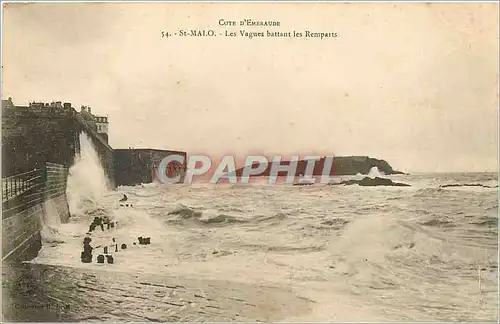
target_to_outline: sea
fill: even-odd
[[[498,322],[498,173],[450,173],[383,176],[373,169],[369,177],[382,176],[412,187],[377,187],[313,185],[269,184],[264,177],[249,184],[208,184],[204,183],[168,185],[153,183],[110,190],[95,150],[88,139],[82,138],[80,159],[69,171],[67,194],[71,213],[70,223],[62,224],[58,218],[49,216],[43,220],[43,247],[37,258],[18,266],[3,269],[3,321],[124,321],[128,322],[261,321],[287,322],[304,321],[467,321]],[[99,228],[91,234],[94,262],[87,264],[80,261],[83,240],[95,216],[109,216],[117,225],[103,231]],[[113,256],[114,263],[95,263],[106,245]],[[137,237],[150,237],[151,244],[140,245]],[[124,193],[129,197],[126,202],[119,202]]]

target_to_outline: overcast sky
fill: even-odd
[[[385,159],[395,168],[407,171],[497,171],[498,137],[498,5],[490,3],[424,4],[171,4],[70,4],[51,4],[7,5],[3,12],[3,99],[12,96],[15,104],[27,104],[31,101],[69,101],[76,107],[89,104],[95,113],[110,116],[110,144],[115,148],[150,147],[216,155],[231,153],[367,155]],[[179,37],[161,38],[161,31],[175,32],[179,29],[212,28],[219,33],[225,30],[217,25],[220,18],[238,21],[245,18],[280,21],[282,26],[274,31],[299,31],[338,32],[337,39],[256,39],[217,37]],[[236,27],[229,30],[266,31],[263,27]]]

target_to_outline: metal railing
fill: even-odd
[[[61,165],[47,162],[45,168],[41,169],[37,169],[5,178],[2,179],[2,218],[4,219],[16,214],[20,213],[36,205],[44,202],[45,200],[59,196],[65,193],[67,181],[67,169]]]
[[[12,176],[2,179],[2,202],[5,202],[41,185],[44,179],[45,171],[44,169],[35,169],[30,171]]]

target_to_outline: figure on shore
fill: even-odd
[[[123,202],[128,200],[128,198],[126,194],[123,194],[123,196],[119,201],[119,202]]]
[[[103,218],[99,217],[95,217],[89,228],[89,232],[90,232],[94,231],[97,226],[100,226],[102,231],[104,231],[104,222]]]
[[[85,237],[83,241],[83,250],[81,253],[81,262],[86,263],[91,263],[92,261],[92,252],[93,248],[90,246],[91,238],[87,237]]]

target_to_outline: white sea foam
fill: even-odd
[[[312,312],[288,320],[306,321],[461,320],[494,320],[498,314],[497,244],[498,204],[495,190],[480,191],[440,190],[438,184],[452,181],[440,175],[401,176],[401,182],[413,184],[411,188],[369,188],[317,185],[302,187],[279,184],[254,183],[250,185],[151,185],[119,188],[115,191],[106,191],[101,171],[93,173],[98,178],[86,182],[87,168],[97,170],[101,164],[91,157],[72,169],[68,189],[73,216],[69,224],[58,225],[58,235],[64,243],[46,244],[35,262],[83,268],[90,272],[98,269],[113,272],[142,272],[163,275],[238,281],[260,286],[269,284],[294,289],[297,294],[314,301]],[[115,264],[80,263],[81,244],[92,218],[102,213],[118,221],[117,228],[102,231],[98,228],[92,235],[93,244],[96,248],[93,259],[114,237],[119,245],[126,243],[128,249],[114,253]],[[134,245],[138,236],[151,237],[151,245]],[[127,193],[129,207],[121,206],[118,200]],[[484,269],[481,273],[481,291],[478,290],[478,267]],[[453,181],[460,182],[462,175],[456,175]],[[374,169],[369,176],[378,176]]]

